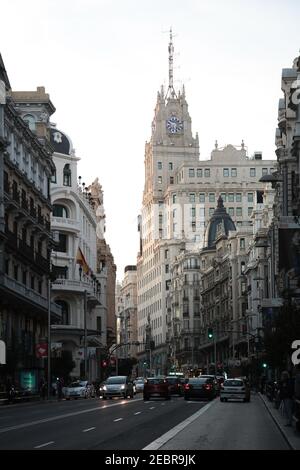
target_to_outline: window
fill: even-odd
[[[27,272],[25,269],[22,274],[22,281],[25,286],[26,286],[27,282]]]
[[[209,210],[209,216],[211,217],[213,214],[215,209],[212,207],[210,207]]]
[[[229,207],[228,212],[230,216],[234,216],[234,208],[233,207]]]
[[[195,193],[190,193],[189,196],[189,202],[194,203],[195,201]]]
[[[165,259],[167,259],[169,255],[169,251],[167,248],[165,251]]]
[[[51,182],[53,183],[57,183],[57,178],[56,167],[53,171],[51,178]]]
[[[69,306],[67,302],[63,300],[57,300],[54,302],[61,306],[62,311],[62,315],[60,324],[65,325],[69,325],[70,323]]]
[[[204,172],[204,176],[206,177],[210,177],[210,169],[205,169]]]
[[[31,289],[33,289],[34,291],[35,287],[35,276],[31,276]]]
[[[241,262],[241,274],[243,274],[245,270],[245,262]]]
[[[71,186],[71,173],[70,164],[66,164],[64,167],[63,174],[63,185],[66,186]]]
[[[209,193],[209,202],[215,202],[215,194],[213,193]]]
[[[268,168],[262,168],[262,176],[269,174],[268,173]]]
[[[227,194],[225,193],[221,193],[221,198],[222,198],[224,203],[225,203],[227,198]]]
[[[97,316],[96,319],[96,327],[98,334],[101,334],[102,332],[102,323],[101,325],[102,320],[101,317]]]
[[[242,215],[242,207],[237,207],[236,210],[236,216],[237,216],[241,217]]]
[[[169,162],[169,170],[173,170],[173,163],[171,162]]]
[[[223,177],[229,177],[229,168],[223,168]]]
[[[191,217],[194,217],[192,218],[196,217],[196,211],[195,207],[193,207],[190,209],[190,213]]]
[[[64,266],[58,266],[52,265],[52,272],[54,277],[60,279],[67,279],[68,277],[68,268],[67,266],[63,267]]]
[[[23,116],[23,120],[27,123],[28,126],[31,131],[35,131],[36,126],[35,121],[35,120],[34,116],[33,116],[29,114]]]
[[[231,177],[237,177],[237,169],[235,168],[231,168]]]
[[[204,217],[205,215],[205,208],[203,207],[201,208],[200,209],[199,213],[200,217]]]
[[[53,207],[53,216],[58,217],[68,218],[68,211],[66,207],[62,205],[56,204],[54,204]]]
[[[157,162],[157,166],[158,170],[161,170],[162,168],[162,162]]]
[[[245,249],[245,240],[246,239],[242,238],[240,240],[240,249]]]
[[[196,230],[196,222],[192,222],[191,224],[192,232],[195,232]]]
[[[252,216],[251,215],[253,211],[253,207],[248,207],[248,216]]]
[[[169,272],[169,264],[166,264],[165,267],[165,273],[168,274]]]
[[[242,194],[240,193],[236,193],[236,202],[242,202]]]
[[[191,168],[189,170],[189,177],[195,177],[195,169]]]
[[[254,168],[250,168],[250,177],[255,177],[256,175],[256,169]]]
[[[174,177],[170,177],[170,184],[174,184]]]
[[[262,191],[257,191],[256,194],[256,202],[259,203],[263,203],[263,196],[264,192]]]
[[[38,283],[38,290],[39,294],[42,294],[42,281],[39,280]]]
[[[158,183],[161,184],[162,184],[162,176],[158,176]]]
[[[199,202],[201,203],[205,203],[205,194],[204,193],[200,193],[199,196]]]
[[[173,194],[172,199],[174,204],[175,202],[176,204],[176,194]]]
[[[254,198],[253,200],[253,193],[248,193],[248,202],[253,202]]]
[[[202,169],[198,168],[197,169],[197,177],[202,177],[203,174]]]
[[[67,235],[65,234],[59,233],[59,243],[57,249],[56,247],[56,251],[64,253],[68,252],[67,251]]]
[[[229,193],[228,196],[228,202],[234,202],[234,194],[233,193]]]

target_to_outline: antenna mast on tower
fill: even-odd
[[[172,98],[177,97],[174,87],[173,80],[173,58],[174,50],[173,41],[172,26],[169,31],[170,35],[170,41],[168,46],[169,60],[169,83],[166,98],[167,98],[169,94]]]

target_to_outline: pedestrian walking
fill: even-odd
[[[59,378],[58,378],[56,383],[57,387],[57,399],[60,400],[62,399],[62,390],[63,384],[61,379]]]
[[[292,426],[293,408],[294,386],[293,381],[290,377],[289,371],[283,371],[281,375],[281,379],[279,387],[280,393],[280,398],[283,404],[283,409],[284,415],[287,421],[285,426]]]

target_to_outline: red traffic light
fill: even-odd
[[[107,361],[106,360],[102,360],[102,367],[107,367]]]

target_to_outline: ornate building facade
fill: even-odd
[[[49,118],[56,109],[42,86],[31,92],[12,92],[1,56],[0,55],[0,339],[6,343],[6,364],[1,367],[1,382],[8,380],[33,390],[37,389],[40,376],[44,374],[44,357],[47,352],[48,330],[47,332],[49,305],[52,321],[60,321],[62,311],[58,305],[51,303],[48,295],[50,264],[50,254],[53,241],[50,224],[51,205],[50,194],[50,181],[54,168],[52,157],[53,150],[50,141],[50,129]]]

